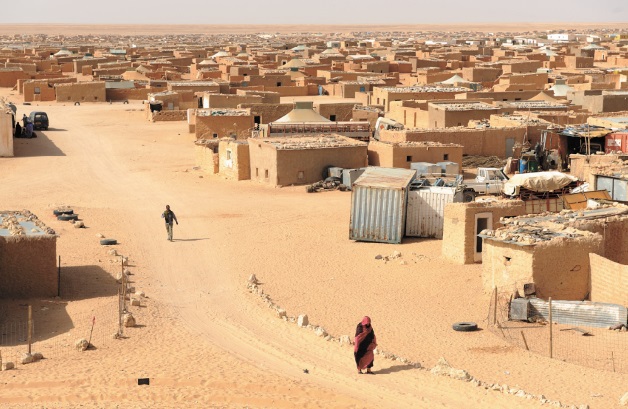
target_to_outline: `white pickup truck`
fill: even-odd
[[[464,196],[465,202],[474,200],[476,195],[501,194],[503,191],[503,186],[508,180],[508,178],[501,168],[491,168],[479,167],[476,178],[472,180],[463,180],[464,188]]]

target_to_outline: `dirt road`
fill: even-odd
[[[463,318],[482,322],[488,301],[481,288],[479,266],[461,268],[441,260],[439,241],[413,240],[399,247],[409,265],[376,263],[375,254],[388,254],[397,248],[379,244],[351,243],[347,238],[348,194],[341,192],[307,195],[302,187],[275,189],[249,182],[233,182],[194,170],[194,146],[184,123],[150,123],[143,119],[142,104],[56,105],[38,107],[48,112],[52,128],[33,140],[16,140],[16,159],[0,159],[0,208],[15,209],[28,208],[59,232],[58,249],[68,264],[79,267],[97,264],[107,271],[105,251],[97,245],[96,232],[120,240],[119,251],[130,256],[135,286],[147,292],[145,307],[134,311],[141,326],[127,330],[128,338],[83,355],[22,366],[8,378],[1,375],[0,399],[16,407],[75,407],[144,407],[147,400],[160,407],[351,407],[425,408],[442,407],[538,407],[539,403],[475,387],[469,383],[438,377],[400,362],[376,358],[377,377],[359,376],[354,372],[351,348],[316,337],[313,332],[282,321],[245,289],[245,279],[254,272],[262,283],[262,288],[292,316],[304,313],[334,336],[349,335],[363,314],[370,314],[382,348],[430,367],[441,355],[484,381],[516,384],[527,391],[571,404],[588,403],[593,407],[611,407],[621,394],[627,376],[586,369],[516,351],[485,330],[475,335],[452,333],[450,323]],[[54,206],[62,204],[74,206],[89,229],[74,229],[48,216]],[[169,203],[181,223],[174,230],[175,242],[168,242],[160,214]],[[86,298],[67,304],[68,311],[87,312],[103,300]],[[153,379],[150,388],[137,387],[133,382],[142,375]],[[19,106],[18,117],[32,107]]]

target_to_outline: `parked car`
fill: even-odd
[[[46,112],[36,111],[32,112],[31,112],[29,116],[29,120],[33,123],[33,128],[36,129],[42,129],[47,130],[49,126],[49,120],[47,115]]]

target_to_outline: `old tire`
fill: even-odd
[[[75,106],[79,106],[80,104],[80,102],[76,101],[74,104]]]
[[[57,219],[63,221],[77,220],[78,218],[78,214],[61,214],[57,216]]]
[[[55,216],[65,215],[69,215],[73,214],[73,210],[71,209],[56,209],[52,211]]]
[[[468,190],[470,191],[464,191],[463,194],[463,202],[466,203],[472,202],[476,200],[475,199],[476,195],[474,191]]]
[[[476,331],[478,328],[476,323],[472,322],[459,322],[454,324],[453,323],[452,327],[455,331],[466,332]]]
[[[101,239],[100,242],[101,245],[113,245],[117,244],[117,240],[115,239]]]

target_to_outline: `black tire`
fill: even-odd
[[[72,209],[66,209],[58,210],[60,209],[56,209],[52,211],[55,216],[64,215],[70,215],[74,213]]]
[[[123,101],[123,104],[129,104],[128,100],[124,100],[126,101]]]
[[[77,100],[74,104],[75,106],[79,106],[80,104],[79,100],[78,102]]]
[[[77,220],[78,218],[78,214],[62,214],[57,216],[57,219],[63,221]]]
[[[476,194],[475,191],[469,190],[463,192],[463,202],[466,203],[475,201]]]
[[[100,242],[101,245],[113,245],[117,244],[117,240],[115,239],[101,239]]]
[[[453,324],[452,327],[455,331],[465,332],[469,332],[476,331],[478,328],[476,323],[472,322],[460,322]]]

